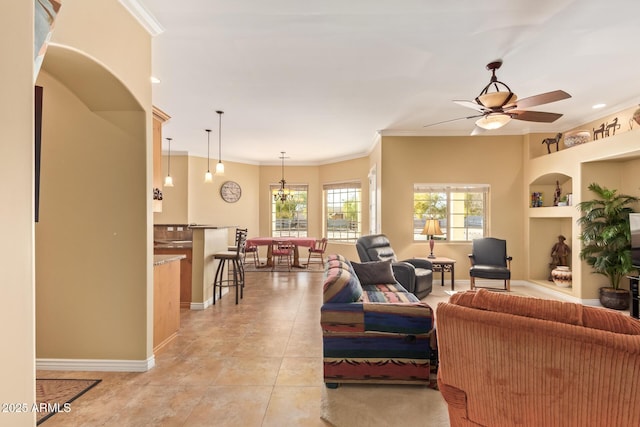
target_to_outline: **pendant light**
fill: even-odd
[[[274,196],[274,201],[278,201],[285,202],[291,197],[290,193],[285,189],[286,182],[284,178],[284,165],[285,153],[283,150],[280,157],[282,161],[282,178],[280,181],[280,187],[277,192]]]
[[[210,166],[209,168],[210,162],[210,134],[211,130],[209,129],[204,129],[207,133],[207,148],[208,146],[207,155],[207,172],[205,173],[205,177],[204,182],[207,183],[211,183],[213,180],[213,176],[211,172],[210,171]]]
[[[223,175],[225,170],[224,165],[221,160],[221,124],[222,114],[224,114],[224,112],[220,110],[216,111],[216,112],[219,116],[219,159],[217,164],[216,165],[216,175]]]
[[[165,177],[164,184],[165,187],[172,187],[174,186],[172,176],[171,178],[170,171],[171,147],[171,144],[172,138],[165,138],[168,142],[168,153],[167,172],[167,176]]]

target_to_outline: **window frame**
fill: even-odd
[[[278,210],[277,205],[284,203],[274,199],[274,195],[280,188],[280,184],[270,184],[269,188],[270,196],[270,237],[308,237],[309,233],[308,226],[308,212],[309,186],[306,184],[295,184],[287,185],[285,190],[288,194],[305,193],[304,200],[303,218],[297,218],[288,222],[289,228],[283,228],[281,226],[279,233],[277,225],[278,220],[277,215]],[[300,228],[301,221],[304,221],[304,227]],[[297,209],[298,204],[297,202],[295,212],[301,212]],[[295,224],[295,229],[290,227]]]
[[[445,194],[444,206],[445,212],[445,217],[440,216],[440,225],[443,232],[443,236],[434,236],[434,240],[441,240],[454,243],[464,243],[469,242],[476,238],[489,236],[489,224],[490,214],[489,209],[490,191],[491,189],[489,184],[461,184],[439,183],[413,183],[412,233],[414,242],[424,242],[428,240],[428,236],[420,234],[421,228],[421,223],[428,218],[433,217],[433,214],[424,213],[422,218],[417,218],[416,211],[416,203],[420,201],[416,199],[416,194],[430,193],[433,194]],[[467,212],[455,209],[454,203],[459,202],[464,202],[464,199],[459,197],[455,198],[451,195],[460,193],[481,194],[482,225],[481,228],[470,226],[467,218],[471,216]],[[465,235],[465,239],[452,239],[451,237],[461,232]],[[455,226],[459,221],[455,220],[463,216],[463,226]],[[481,235],[471,236],[474,230],[481,229]]]
[[[362,201],[363,199],[361,182],[354,180],[323,184],[322,188],[323,192],[323,231],[329,242],[340,243],[355,243],[358,238],[362,236],[362,220],[363,216],[362,207]],[[351,213],[342,211],[342,207],[348,200],[342,200],[338,202],[341,209],[337,212],[344,217],[334,221],[345,221],[346,226],[344,230],[332,230],[329,224],[331,213],[335,212],[336,203],[334,202],[329,206],[329,191],[335,190],[344,191],[347,195],[353,191],[356,196],[356,200],[352,201],[356,203],[356,211]],[[345,212],[349,216],[355,214],[356,218],[355,220],[348,218],[344,219]]]

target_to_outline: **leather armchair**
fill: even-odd
[[[388,237],[382,233],[378,235],[369,235],[360,237],[356,243],[356,248],[361,262],[382,261],[391,260],[395,278],[406,290],[414,294],[419,298],[423,298],[431,292],[433,276],[432,263],[425,259],[409,259],[398,261],[395,253],[391,246]]]
[[[469,272],[470,278],[470,286],[472,290],[477,287],[475,281],[476,278],[485,279],[500,280],[504,280],[504,289],[510,291],[510,279],[511,275],[510,268],[512,257],[507,255],[506,242],[505,240],[489,237],[473,240],[473,253],[468,255],[471,265]]]

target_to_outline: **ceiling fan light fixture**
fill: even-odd
[[[499,113],[491,113],[479,119],[475,122],[476,126],[488,130],[493,130],[501,128],[505,125],[511,120],[511,116],[507,114]]]
[[[513,104],[517,99],[517,95],[511,92],[501,91],[491,92],[478,96],[477,101],[482,105],[487,108],[499,108],[504,106],[508,104]]]

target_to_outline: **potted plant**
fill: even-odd
[[[580,202],[577,206],[584,215],[578,219],[578,224],[583,227],[579,237],[583,244],[579,257],[594,269],[594,273],[606,276],[609,282],[609,286],[600,288],[600,302],[604,307],[622,310],[629,308],[629,291],[625,289],[620,289],[621,279],[634,270],[631,259],[630,242],[629,213],[634,211],[628,206],[638,201],[637,197],[617,193],[617,190],[611,190],[592,182],[587,188],[596,195],[595,199]]]

